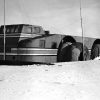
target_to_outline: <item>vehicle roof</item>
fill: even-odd
[[[4,25],[6,26],[25,26],[23,25],[27,26],[25,25],[30,26],[35,26],[42,27],[38,25],[24,24],[10,24],[8,25]],[[1,27],[5,26],[3,25],[1,25]]]

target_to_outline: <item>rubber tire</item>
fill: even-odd
[[[91,59],[95,59],[96,57],[100,56],[100,44],[95,44],[92,49],[91,52]]]
[[[83,47],[83,44],[79,42],[74,43],[71,45],[71,52],[72,52],[73,48],[76,48],[79,49],[80,53],[77,53],[77,51],[74,52],[75,54],[78,54],[76,60],[73,61],[86,61],[86,60],[89,60],[91,58],[89,57],[89,51],[88,51],[88,48],[84,45],[84,47]],[[73,57],[73,56],[72,57]],[[73,59],[73,58],[72,58]],[[77,59],[78,58],[78,59]],[[72,60],[71,61],[72,61]]]
[[[84,48],[84,50],[82,49],[83,47],[82,43],[77,42],[75,43],[70,44],[72,45],[63,46],[66,45],[65,43],[63,44],[60,50],[58,56],[59,54],[58,58],[58,62],[63,62],[76,61],[84,61],[82,60],[86,61],[84,60],[89,60],[89,54],[88,49],[85,45]],[[77,52],[81,51],[80,52],[80,53]],[[73,56],[76,55],[78,56]],[[75,51],[74,49],[75,49],[76,49]],[[73,53],[73,49],[74,51]],[[83,56],[84,54],[84,58]],[[83,53],[83,51],[84,51],[84,52]],[[78,58],[78,59],[77,60],[77,58]]]
[[[61,42],[58,49],[57,56],[57,62],[65,62],[66,61],[66,57],[64,56],[68,55],[66,52],[66,50],[69,51],[68,49],[70,49],[70,45],[73,43],[69,42],[63,43]]]

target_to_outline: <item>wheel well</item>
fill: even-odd
[[[100,44],[100,39],[96,39],[93,44],[93,45],[98,44]]]
[[[59,62],[59,57],[60,51],[64,43],[68,42],[75,43],[76,41],[73,37],[69,36],[65,36],[61,41],[58,47],[57,56],[57,62]]]
[[[71,36],[65,36],[62,40],[63,43],[68,42],[75,43],[77,41]]]
[[[67,42],[75,43],[77,41],[71,36],[65,36],[61,41],[58,48],[60,49],[62,45],[63,44]]]
[[[95,44],[100,44],[100,39],[96,39],[93,44],[91,50],[94,48]]]

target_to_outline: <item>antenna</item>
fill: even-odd
[[[82,45],[83,55],[83,61],[84,59],[84,34],[83,29],[83,25],[82,12],[82,7],[81,0],[80,1],[80,17],[81,25],[82,35],[82,39],[83,47]]]
[[[6,57],[6,51],[5,49],[6,45],[5,47],[6,43],[6,39],[5,28],[5,0],[4,1],[4,61]]]

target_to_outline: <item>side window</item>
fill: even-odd
[[[2,30],[0,26],[0,33],[2,33]]]
[[[45,48],[45,40],[40,40],[39,46],[41,47],[39,48]]]
[[[2,26],[0,29],[0,34],[3,34],[4,31]]]
[[[15,33],[19,32],[19,26],[16,26],[15,29],[14,33],[15,31]]]
[[[40,28],[38,27],[34,27],[35,34],[36,33],[40,33]]]
[[[6,33],[11,33],[12,32],[12,28],[14,27],[9,26],[7,27],[6,28]]]
[[[10,33],[10,28],[6,28],[6,33]]]
[[[10,27],[11,34],[12,33],[13,33],[15,29],[14,25],[13,27]]]
[[[6,29],[6,33],[14,33],[15,27],[16,26],[7,26]]]

